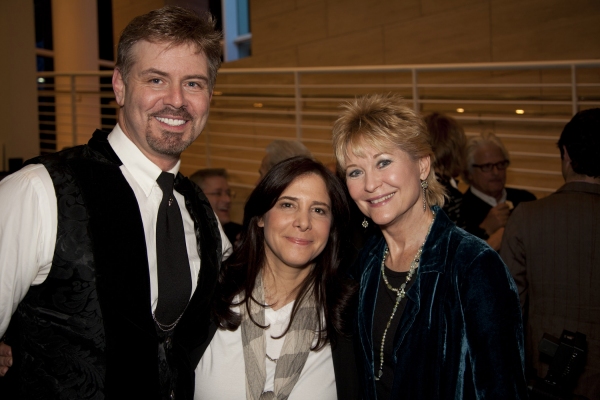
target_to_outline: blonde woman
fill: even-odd
[[[358,258],[356,278],[360,284],[356,324],[357,358],[365,399],[515,399],[527,397],[523,366],[523,340],[520,307],[515,285],[499,255],[484,242],[456,227],[443,212],[444,190],[434,177],[430,140],[422,119],[394,95],[369,95],[346,104],[334,126],[333,143],[337,159],[344,170],[349,193],[362,212],[380,227],[381,233],[368,241]]]

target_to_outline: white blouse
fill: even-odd
[[[234,331],[218,330],[212,340],[196,369],[195,388],[194,400],[227,400],[231,399],[240,400],[246,399],[245,368],[241,332],[241,327]],[[290,395],[288,400],[304,400],[308,399],[331,400],[337,399],[335,379],[331,349],[329,344],[317,352],[311,350],[299,378]],[[271,326],[265,331],[266,339],[266,353],[273,359],[277,359],[280,354],[285,337],[278,339],[273,339],[281,334],[287,326],[294,302],[292,302],[278,310],[265,309],[265,322]],[[266,358],[266,381],[264,391],[272,391],[274,387],[274,379],[276,364]]]

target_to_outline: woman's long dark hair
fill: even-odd
[[[347,334],[346,313],[353,294],[353,285],[339,273],[342,247],[347,243],[345,237],[349,215],[348,202],[341,182],[323,164],[309,158],[300,156],[283,161],[273,167],[265,176],[251,194],[244,208],[244,220],[240,243],[222,267],[219,276],[219,283],[213,311],[219,326],[224,329],[236,330],[242,321],[240,315],[231,310],[232,306],[246,307],[249,313],[250,301],[257,301],[251,297],[257,277],[266,263],[263,228],[258,227],[258,222],[275,204],[285,189],[298,177],[313,174],[320,177],[324,180],[331,203],[332,220],[328,242],[321,254],[315,260],[315,265],[299,289],[285,334],[296,314],[298,307],[306,296],[309,290],[313,290],[316,306],[318,339],[314,349],[322,348],[327,342],[336,340],[334,333]],[[233,299],[240,294],[239,303]],[[326,326],[322,327],[325,320]]]

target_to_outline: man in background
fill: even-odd
[[[217,215],[230,242],[235,243],[243,226],[232,221],[231,222],[230,211],[232,201],[235,197],[235,192],[231,191],[228,181],[228,175],[226,170],[222,168],[209,168],[198,170],[190,176],[190,180],[198,185],[202,190],[209,201],[213,209]]]
[[[284,160],[297,156],[303,156],[312,157],[310,150],[305,145],[298,141],[274,140],[265,149],[266,154],[263,158],[259,170],[259,180],[276,164]]]
[[[88,144],[29,161],[27,166],[0,182],[0,336],[7,332],[6,343],[12,346],[13,363],[5,379],[16,383],[18,399],[193,399],[195,369],[208,334],[210,306],[221,261],[232,250],[209,203],[199,189],[179,173],[181,152],[199,136],[205,126],[221,55],[220,34],[215,31],[212,18],[202,18],[180,7],[166,7],[135,18],[124,30],[119,40],[117,60],[112,83],[119,109],[118,122],[110,134],[97,130]]]
[[[521,204],[515,209],[507,223],[500,253],[516,282],[526,321],[526,350],[527,364],[533,376],[545,377],[549,366],[540,363],[538,344],[545,332],[559,338],[564,329],[573,332],[581,332],[587,336],[588,349],[587,364],[574,393],[596,400],[600,398],[600,127],[600,108],[579,112],[565,127],[558,142],[562,163],[562,173],[566,183],[554,193],[540,200]]]
[[[487,241],[492,248],[499,251],[505,226],[511,211],[515,207],[521,202],[535,200],[535,196],[528,191],[506,187],[506,171],[510,163],[508,151],[498,137],[491,133],[485,133],[479,136],[469,138],[467,144],[467,156],[466,169],[464,175],[466,181],[471,185],[463,196],[460,213],[466,231]]]

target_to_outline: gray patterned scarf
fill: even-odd
[[[286,400],[289,396],[300,375],[306,361],[316,333],[317,321],[313,291],[311,287],[299,307],[290,328],[284,338],[284,343],[276,365],[274,381],[274,392],[263,392],[266,381],[266,343],[265,330],[254,323],[252,319],[258,324],[265,326],[265,314],[264,307],[249,299],[251,318],[248,314],[245,304],[240,306],[240,310],[242,318],[241,329],[246,377],[246,400]],[[265,304],[262,277],[259,273],[253,293],[254,299],[261,304]]]

